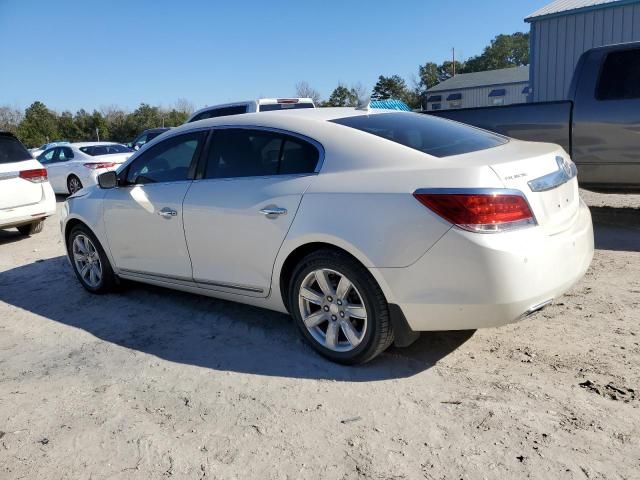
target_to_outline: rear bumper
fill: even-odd
[[[0,228],[9,228],[26,224],[45,218],[52,215],[56,212],[56,202],[55,195],[49,183],[43,184],[43,196],[40,202],[29,205],[0,210]]]
[[[389,302],[397,304],[406,318],[410,328],[415,331],[473,329],[498,326],[517,321],[565,292],[582,277],[590,265],[594,249],[591,215],[586,205],[582,202],[569,230],[551,236],[545,235],[541,228],[528,228],[504,234],[478,234],[452,228],[417,262],[407,268],[392,268],[370,269],[380,282]]]

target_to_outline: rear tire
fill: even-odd
[[[40,233],[43,229],[44,224],[44,220],[39,220],[30,224],[22,225],[18,226],[17,229],[21,235],[29,236],[38,233]]]
[[[317,352],[332,361],[347,365],[360,364],[370,361],[389,347],[394,340],[388,305],[381,289],[369,271],[357,261],[348,255],[329,249],[324,249],[312,253],[303,258],[293,272],[289,286],[289,310],[303,336]]]
[[[73,194],[83,188],[83,186],[80,180],[77,176],[73,175],[68,176],[67,185],[69,194]]]
[[[117,284],[117,278],[113,271],[107,256],[101,245],[93,233],[85,225],[77,225],[70,231],[67,241],[67,252],[76,276],[85,289],[92,293],[99,294],[110,292],[116,290]]]

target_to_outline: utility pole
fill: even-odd
[[[455,76],[456,74],[455,54],[455,49],[456,48],[452,47],[452,76]]]
[[[99,128],[96,127],[95,131],[96,131],[97,139],[98,143],[100,141],[99,132]]]

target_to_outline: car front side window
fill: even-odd
[[[128,184],[144,184],[164,182],[181,181],[189,179],[198,156],[206,137],[206,132],[200,131],[172,137],[159,143],[143,153],[134,161],[128,169],[126,179]]]
[[[53,163],[57,161],[58,157],[56,153],[58,149],[56,148],[52,148],[42,153],[38,158],[39,161],[44,165]]]

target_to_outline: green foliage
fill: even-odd
[[[81,109],[74,114],[67,110],[59,114],[49,109],[41,102],[37,101],[27,108],[24,115],[17,109],[6,106],[0,106],[0,129],[8,130],[16,133],[22,142],[29,147],[35,147],[56,140],[67,140],[72,142],[104,140],[124,143],[131,140],[145,129],[164,126],[177,126],[183,124],[194,109],[187,100],[179,100],[172,109],[168,109],[142,104],[133,112],[129,113],[116,107],[107,107],[99,111],[95,110],[91,112]]]
[[[353,88],[350,89],[343,85],[339,84],[333,91],[330,96],[328,101],[322,103],[322,106],[331,107],[354,107],[358,105],[358,92]]]
[[[486,47],[481,55],[468,59],[463,66],[461,73],[465,73],[482,71],[499,69],[527,65],[529,62],[529,33],[517,32],[511,35],[499,35],[492,40],[490,45]]]
[[[58,131],[57,118],[56,114],[47,108],[42,102],[36,101],[26,109],[24,118],[20,123],[17,129],[17,134],[23,143],[29,146],[37,146],[58,138]]]

